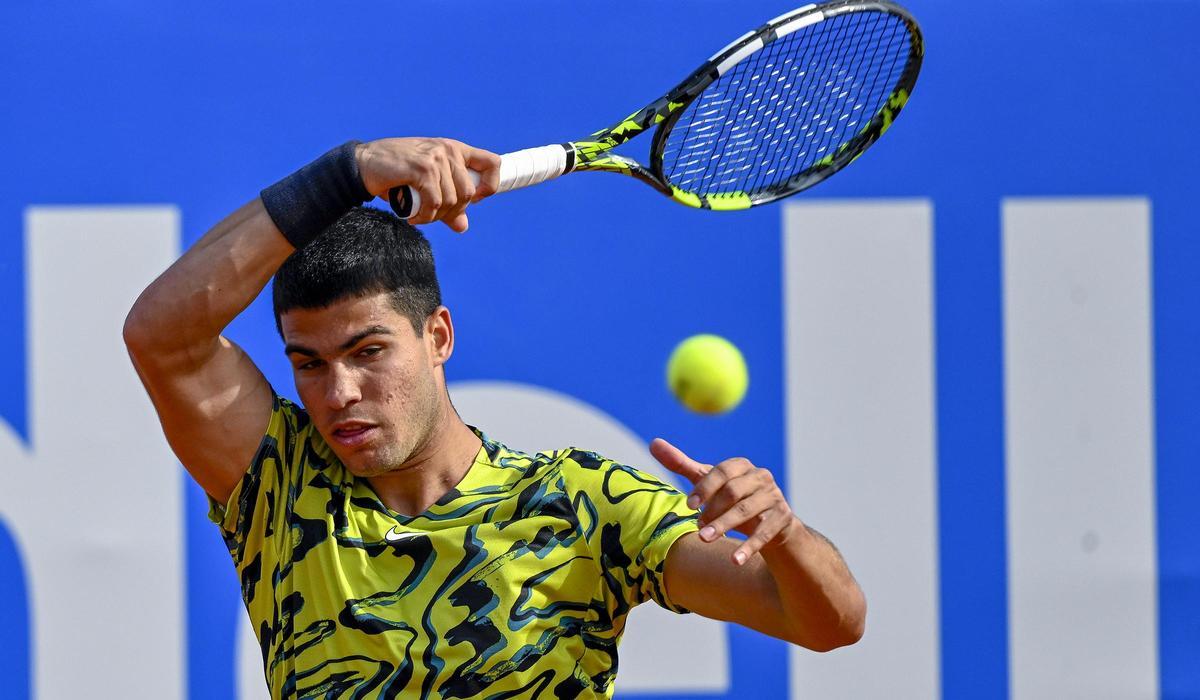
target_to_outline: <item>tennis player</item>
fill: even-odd
[[[635,469],[574,448],[529,456],[512,450],[462,421],[449,401],[443,369],[455,346],[451,313],[442,303],[429,244],[417,230],[388,213],[359,205],[397,185],[410,185],[422,196],[416,223],[442,221],[458,232],[468,228],[467,205],[495,191],[499,157],[451,140],[388,139],[340,146],[273,186],[222,221],[147,288],[132,308],[123,331],[127,345],[176,455],[211,498],[211,517],[220,527],[239,576],[242,595],[262,649],[267,682],[274,698],[605,698],[613,695],[618,643],[631,607],[651,599],[669,609],[738,623],[819,652],[852,643],[864,633],[865,599],[835,547],[793,514],[770,473],[741,458],[705,466],[660,439],[649,446],[654,457],[695,485],[688,496]],[[245,352],[220,333],[259,293],[273,275],[275,315],[303,407],[278,396]],[[734,529],[749,536],[745,541],[723,536]],[[468,170],[482,174],[475,187]]]

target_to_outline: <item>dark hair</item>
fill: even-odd
[[[277,330],[282,334],[281,315],[294,308],[322,308],[349,297],[362,296],[383,292],[390,295],[393,308],[408,318],[419,336],[425,321],[441,304],[441,295],[430,244],[421,232],[390,213],[367,207],[356,207],[344,215],[316,239],[290,256],[274,275],[273,302]]]

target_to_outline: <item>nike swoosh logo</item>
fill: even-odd
[[[386,533],[385,534],[385,540],[391,543],[397,543],[406,541],[418,537],[425,536],[425,533],[417,532],[399,532],[394,528]]]

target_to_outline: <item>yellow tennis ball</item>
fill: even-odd
[[[749,382],[748,370],[742,354],[737,347],[723,337],[710,334],[700,334],[685,339],[671,353],[667,366],[667,386],[685,407],[702,414],[715,414],[727,412],[736,407],[745,396]]]

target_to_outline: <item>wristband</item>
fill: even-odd
[[[349,210],[370,200],[372,196],[362,183],[355,152],[358,141],[349,141],[323,155],[294,173],[261,191],[260,196],[269,216],[286,239],[298,250],[317,237]]]

